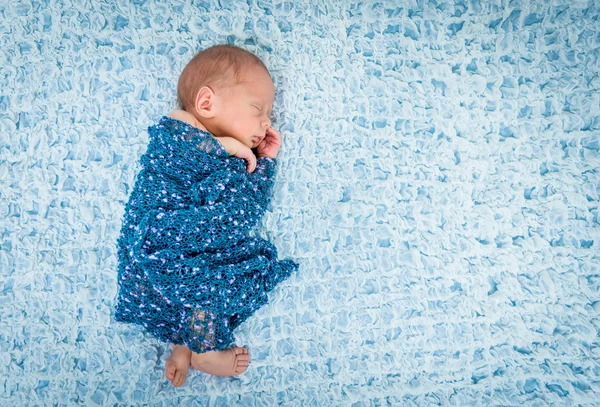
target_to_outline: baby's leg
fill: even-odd
[[[186,345],[178,345],[170,344],[173,350],[165,365],[165,374],[175,387],[179,387],[184,384],[187,377],[188,371],[191,361],[191,351]]]
[[[243,347],[234,347],[220,351],[212,351],[200,354],[192,352],[191,359],[191,366],[195,369],[212,375],[221,376],[238,376],[245,372],[250,362],[250,355],[247,348]]]

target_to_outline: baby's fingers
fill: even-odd
[[[247,171],[251,173],[254,171],[257,165],[257,158],[249,147],[240,144],[240,149],[234,152],[234,156],[242,159],[246,161]]]
[[[280,139],[280,134],[278,131],[271,127],[269,127],[266,132],[267,136],[268,136],[272,137],[276,139]]]
[[[257,165],[257,160],[255,155],[251,153],[249,157],[247,157],[247,171],[250,173],[252,173],[255,169]]]

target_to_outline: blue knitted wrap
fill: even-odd
[[[276,160],[266,157],[258,159],[256,170],[248,174],[244,159],[230,156],[220,143],[211,135],[186,123],[165,116],[148,129],[150,138],[147,151],[141,158],[141,169],[126,207],[121,232],[118,241],[118,291],[115,309],[115,319],[120,322],[139,324],[155,337],[166,342],[186,345],[196,353],[226,349],[234,344],[233,330],[268,301],[267,293],[299,267],[291,260],[278,261],[276,248],[269,241],[249,235],[265,211],[269,201],[276,168]]]

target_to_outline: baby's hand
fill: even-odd
[[[272,128],[268,128],[266,132],[266,136],[262,141],[257,147],[257,154],[259,158],[264,157],[276,158],[281,145],[281,137],[278,131]]]
[[[247,171],[251,173],[255,170],[257,163],[257,159],[250,148],[246,146],[239,141],[231,137],[215,137],[223,146],[227,152],[231,155],[236,157],[241,158],[247,161]]]

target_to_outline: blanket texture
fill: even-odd
[[[256,310],[267,302],[267,293],[298,268],[292,260],[277,261],[277,249],[265,239],[248,235],[264,213],[269,201],[277,161],[267,157],[259,158],[254,173],[247,173],[244,160],[229,155],[216,139],[208,133],[166,116],[149,129],[150,141],[147,152],[141,157],[141,169],[128,202],[118,244],[119,271],[118,276],[119,289],[115,313],[116,321],[139,324],[158,339],[177,344],[185,344],[196,353],[228,348],[234,343],[233,330]]]
[[[600,0],[417,0],[395,1],[335,0],[98,0],[2,1],[0,21],[0,406],[388,407],[455,406],[600,406]],[[190,368],[185,385],[176,389],[164,375],[171,346],[147,333],[144,326],[114,322],[119,279],[117,242],[128,202],[149,143],[147,127],[175,108],[180,71],[199,50],[222,42],[241,46],[259,56],[271,73],[276,89],[272,120],[282,139],[270,204],[252,234],[274,243],[280,257],[299,261],[301,268],[267,294],[270,301],[234,330],[236,344],[247,346],[253,359],[246,373],[232,378],[215,377]]]

